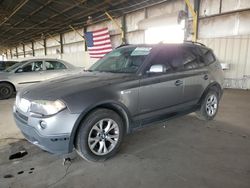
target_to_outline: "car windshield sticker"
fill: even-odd
[[[150,47],[137,47],[131,54],[131,56],[141,56],[148,55],[149,54],[151,49],[153,48]]]

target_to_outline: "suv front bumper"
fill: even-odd
[[[70,152],[69,146],[70,140],[71,131],[78,116],[65,112],[61,112],[52,117],[44,118],[39,118],[28,116],[26,116],[20,112],[14,107],[14,117],[16,124],[21,131],[24,136],[28,141],[44,150],[45,150],[51,153],[58,154],[66,154]],[[38,128],[40,127],[39,122],[44,121],[48,122],[47,126],[49,130]],[[64,129],[66,133],[62,133]],[[59,129],[55,128],[59,126]],[[67,121],[64,120],[67,119]]]

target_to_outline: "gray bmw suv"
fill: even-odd
[[[170,118],[196,111],[198,117],[203,120],[211,120],[215,117],[223,91],[222,87],[223,77],[221,66],[211,50],[203,45],[196,43],[186,42],[181,44],[135,45],[130,45],[119,47],[98,61],[86,72],[42,83],[25,88],[17,94],[14,109],[14,115],[16,123],[28,141],[51,153],[63,154],[71,152],[75,149],[80,156],[89,161],[101,161],[111,157],[117,152],[123,139],[124,135],[154,122],[164,121]]]

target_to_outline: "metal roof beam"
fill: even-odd
[[[68,25],[71,24],[72,20],[70,19],[77,17],[77,19],[79,19],[83,17],[87,17],[88,15],[93,14],[99,12],[100,12],[100,10],[104,11],[107,7],[105,6],[106,4],[106,2],[102,2],[104,3],[99,4],[94,7],[90,8],[89,9],[88,13],[86,13],[83,15],[82,16],[83,12],[80,12],[76,14],[72,15],[65,20],[64,21],[63,23],[59,24],[53,24],[49,30],[41,30],[43,31],[39,32],[39,35],[45,32],[48,32],[55,27],[64,26],[66,28],[68,28]],[[17,36],[18,35],[22,34],[25,31],[21,31],[23,32],[20,32],[15,35],[10,37],[3,41],[4,42]],[[28,36],[32,36],[34,32],[29,33],[31,34],[24,36],[28,38],[30,37]],[[46,21],[42,21],[40,22],[35,26],[42,24],[42,22],[46,23],[44,22]],[[27,29],[31,29],[35,27],[31,27]],[[19,40],[21,38],[16,39],[15,37],[15,40]],[[45,20],[48,21],[49,19],[49,18]]]
[[[40,11],[48,5],[53,1],[55,0],[50,0],[48,1],[37,9],[32,12],[27,16],[20,21],[11,26],[12,27],[1,34],[2,35],[6,33],[16,26],[19,25],[32,16]]]
[[[13,36],[8,38],[7,40],[12,38],[23,33],[28,30],[33,28],[52,19],[72,9],[76,7],[78,5],[73,5],[69,7],[62,11],[63,12],[57,13],[53,15],[48,18],[47,18],[32,26],[27,28],[26,30],[25,28],[25,31],[22,31]],[[79,2],[79,4],[84,2],[87,0],[81,0],[81,2]]]
[[[1,22],[0,25],[1,26],[5,23],[13,16],[26,4],[29,0],[25,0],[17,6],[9,16],[5,19],[3,19],[5,20]]]

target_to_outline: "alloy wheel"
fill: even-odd
[[[206,111],[207,113],[210,117],[215,115],[217,111],[218,103],[218,101],[216,95],[211,95],[207,98],[206,105]]]
[[[89,133],[88,140],[88,145],[91,151],[95,154],[101,156],[101,155],[105,155],[109,153],[114,149],[118,142],[119,138],[119,129],[118,125],[114,120],[110,119],[103,119],[99,121],[91,128],[91,129]]]

